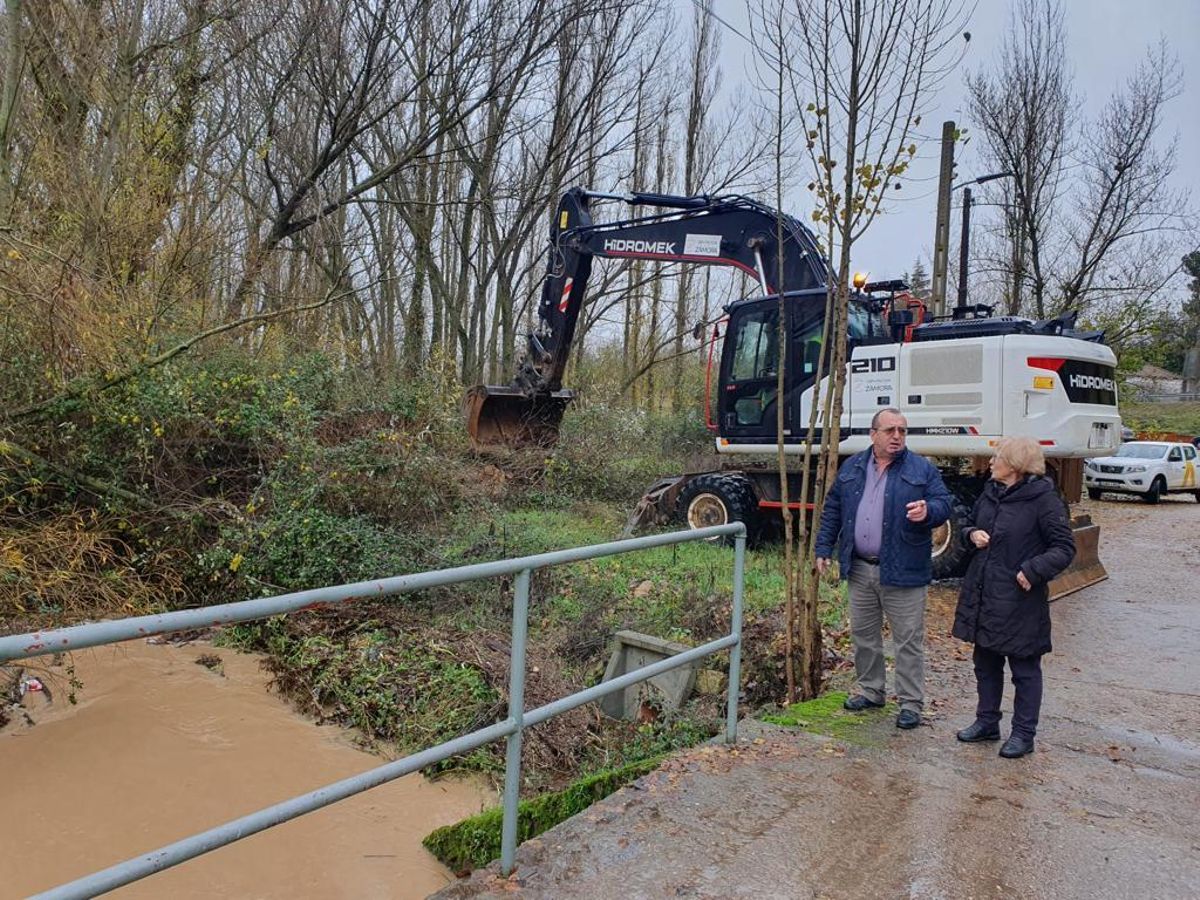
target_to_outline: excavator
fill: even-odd
[[[831,387],[825,317],[831,270],[813,234],[798,220],[745,196],[678,196],[650,193],[607,194],[575,187],[563,193],[551,224],[549,258],[538,311],[540,328],[527,336],[527,346],[511,384],[472,387],[464,402],[469,435],[476,449],[553,445],[573,392],[563,387],[563,377],[595,257],[729,266],[753,278],[760,292],[727,305],[710,343],[706,412],[718,463],[659,480],[645,493],[631,522],[639,525],[678,519],[695,528],[741,519],[753,530],[777,519],[782,502],[776,457],[778,404],[783,403],[783,447],[789,459],[811,452],[806,440],[811,410]],[[1044,321],[994,315],[987,305],[957,306],[949,316],[935,318],[900,280],[869,284],[859,277],[849,298],[847,370],[838,451],[843,459],[869,445],[869,422],[879,408],[899,407],[909,420],[908,447],[936,461],[957,501],[954,516],[934,534],[934,576],[954,577],[965,564],[966,549],[959,537],[961,522],[987,481],[986,461],[1001,436],[1022,435],[1039,440],[1066,500],[1079,500],[1083,460],[1115,449],[1121,440],[1113,354],[1100,333],[1076,330],[1073,315]],[[1085,516],[1074,519],[1078,558],[1058,584],[1058,596],[1107,577],[1097,555],[1098,528]],[[594,220],[591,207],[599,201],[620,201],[643,214],[604,222]],[[813,506],[800,496],[797,472],[788,505],[803,510]],[[776,366],[784,366],[784,391],[778,397]],[[785,347],[779,348],[779,316],[784,315]],[[825,426],[819,409],[815,441]]]

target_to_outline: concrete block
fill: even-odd
[[[600,702],[601,710],[611,717],[634,721],[638,720],[643,700],[648,696],[657,695],[664,709],[672,710],[678,709],[694,689],[700,662],[696,661],[657,675],[649,680],[604,697]],[[614,637],[613,651],[603,679],[605,682],[690,649],[686,645],[631,631],[619,631]]]
[[[718,695],[724,693],[727,680],[726,674],[718,670],[706,669],[701,669],[697,674],[695,686],[695,691],[702,695]]]

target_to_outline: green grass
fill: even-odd
[[[846,692],[837,691],[827,693],[815,699],[794,704],[779,713],[767,714],[761,717],[763,721],[787,727],[799,728],[810,732],[829,736],[848,743],[863,746],[871,746],[883,742],[879,727],[884,723],[890,730],[892,726],[891,718],[897,711],[894,704],[890,703],[884,707],[856,713],[845,710],[842,705],[848,696]]]
[[[1200,403],[1122,403],[1121,408],[1122,422],[1137,431],[1160,431],[1180,433],[1186,435],[1200,435]]]
[[[535,601],[530,628],[570,627],[581,622],[610,634],[621,628],[630,628],[680,642],[698,642],[715,636],[717,623],[728,624],[733,587],[733,549],[708,542],[697,541],[633,552],[555,567],[540,574],[535,581]],[[458,565],[616,541],[625,522],[612,507],[592,504],[559,510],[495,510],[486,516],[476,515],[456,529],[456,541],[442,550],[447,565]],[[743,599],[746,616],[772,613],[782,605],[785,592],[784,557],[780,543],[764,543],[747,551]],[[845,585],[821,583],[822,619],[829,628],[842,627],[846,616]]]

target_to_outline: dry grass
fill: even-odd
[[[52,624],[121,615],[137,615],[161,608],[184,593],[173,552],[132,546],[120,535],[120,522],[105,521],[95,510],[59,516],[49,520],[32,522],[0,517],[0,624],[9,632]]]

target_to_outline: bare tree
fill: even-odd
[[[1009,248],[1006,267],[1010,270],[1005,286],[1007,312],[1014,315],[1021,310],[1025,283],[1029,281],[1034,307],[1043,316],[1051,278],[1048,239],[1062,183],[1064,165],[1070,149],[1068,137],[1076,104],[1066,60],[1063,13],[1053,0],[1023,0],[1012,10],[1009,30],[999,52],[995,70],[978,72],[967,78],[970,116],[982,131],[988,170],[1011,172],[1014,177],[1003,186],[1009,196],[1004,208],[1005,232]]]
[[[4,33],[4,61],[3,81],[0,87],[0,223],[7,221],[12,204],[13,180],[10,139],[14,117],[18,115],[21,75],[25,62],[24,24],[22,14],[22,0],[5,0]]]
[[[1014,174],[1006,183],[999,242],[981,241],[980,274],[998,284],[1006,311],[1013,314],[1027,311],[1040,318],[1071,309],[1106,327],[1117,341],[1143,333],[1156,320],[1159,291],[1170,280],[1187,216],[1187,197],[1169,187],[1176,153],[1175,142],[1161,139],[1163,107],[1180,91],[1179,64],[1162,43],[1150,49],[1135,71],[1109,99],[1095,121],[1079,117],[1066,58],[1063,12],[1056,0],[1020,0],[995,66],[968,77],[970,115],[983,138],[985,166]]]
[[[1082,183],[1075,201],[1075,215],[1068,231],[1068,252],[1058,288],[1058,309],[1081,309],[1115,287],[1125,289],[1139,281],[1122,282],[1110,265],[1128,249],[1140,256],[1139,240],[1147,235],[1178,231],[1186,211],[1186,197],[1168,186],[1175,164],[1176,141],[1172,140],[1162,149],[1155,144],[1162,124],[1163,106],[1179,93],[1182,83],[1178,62],[1168,51],[1165,42],[1152,49],[1123,86],[1109,99],[1098,120],[1089,129],[1090,140],[1081,143]]]
[[[780,34],[776,65],[787,74],[786,91],[805,136],[800,148],[812,171],[809,187],[816,201],[812,216],[834,265],[828,283],[824,337],[831,383],[812,410],[806,438],[812,446],[817,425],[821,425],[820,452],[815,471],[810,472],[811,456],[805,457],[801,479],[806,496],[811,473],[814,506],[819,510],[837,466],[848,346],[848,314],[852,275],[850,263],[853,246],[883,210],[888,191],[898,188],[916,151],[913,132],[919,124],[922,107],[957,57],[963,8],[953,0],[794,0],[779,7],[774,25],[771,11],[759,12],[760,32]],[[796,582],[804,587],[797,620],[801,669],[798,680],[800,695],[810,697],[819,692],[821,677],[821,632],[817,606],[819,581],[814,558],[815,533],[802,519],[797,529]]]
[[[689,88],[684,127],[682,182],[682,191],[686,196],[698,193],[709,172],[709,165],[713,157],[712,135],[707,126],[715,93],[719,89],[721,73],[718,65],[720,38],[712,12],[711,0],[695,6],[692,22],[691,45],[689,55]],[[683,388],[684,341],[688,332],[687,319],[693,274],[692,267],[683,265],[680,273],[674,313],[674,356],[671,369],[672,404],[676,410],[684,405]]]

